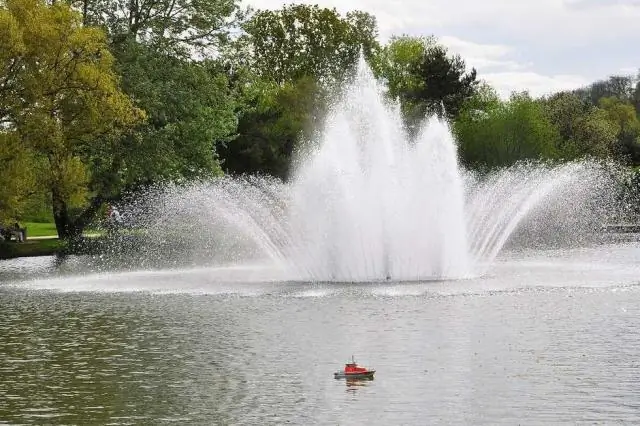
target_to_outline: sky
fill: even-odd
[[[342,13],[352,10],[366,11],[376,16],[382,42],[392,35],[434,35],[453,52],[461,55],[469,67],[476,67],[479,78],[487,81],[505,98],[513,91],[527,90],[534,96],[580,87],[613,74],[636,74],[640,65],[640,0],[311,0],[246,0],[255,9],[276,9],[291,3],[318,4],[323,7],[334,7]]]

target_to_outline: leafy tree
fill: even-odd
[[[427,114],[439,114],[451,119],[456,117],[465,102],[473,96],[478,85],[475,68],[467,73],[465,63],[459,55],[449,55],[447,49],[439,44],[432,38],[402,36],[393,38],[382,50],[380,56],[375,62],[376,73],[389,85],[389,95],[400,100],[407,126],[414,130]]]
[[[263,173],[284,179],[288,177],[292,156],[298,144],[314,126],[314,116],[311,112],[322,113],[316,109],[322,104],[323,93],[313,78],[307,77],[292,83],[279,85],[258,80],[244,91],[245,105],[241,110],[237,138],[219,149],[225,171],[234,174],[250,174]]]
[[[374,68],[377,76],[385,82],[390,96],[394,98],[401,98],[406,94],[417,90],[421,87],[423,83],[419,75],[415,74],[414,71],[422,60],[426,53],[427,49],[436,45],[436,39],[432,37],[393,36],[388,44],[383,47],[374,62]]]
[[[568,92],[561,92],[542,100],[544,107],[549,118],[559,132],[560,136],[558,143],[558,148],[560,156],[566,159],[571,159],[586,153],[578,150],[578,145],[587,146],[589,145],[577,141],[577,136],[579,120],[587,114],[592,109],[587,101],[579,98],[577,94]],[[580,134],[584,134],[584,131]]]
[[[634,107],[630,102],[613,97],[600,98],[599,105],[605,111],[609,120],[616,126],[617,134],[617,143],[616,152],[623,157],[628,157],[635,164],[640,164],[640,123]]]
[[[131,40],[116,50],[124,90],[136,101],[136,105],[146,111],[148,119],[144,125],[138,128],[136,134],[124,139],[120,169],[126,171],[122,178],[122,186],[130,188],[161,180],[175,180],[190,179],[219,174],[221,170],[216,151],[217,146],[230,140],[236,131],[237,121],[234,109],[235,103],[226,77],[213,61],[195,62],[171,56]]]
[[[382,48],[380,54],[375,58],[373,66],[376,75],[387,85],[389,97],[400,101],[402,111],[404,116],[408,118],[407,122],[410,126],[423,118],[425,113],[422,100],[411,99],[411,94],[416,93],[423,87],[424,82],[416,70],[426,54],[427,49],[434,46],[436,42],[434,37],[426,37],[394,36],[387,45]]]
[[[356,62],[360,51],[368,58],[378,48],[376,19],[365,12],[348,12],[344,18],[334,9],[320,8],[317,4],[313,6],[298,4],[283,7],[279,10],[259,10],[244,26],[247,35],[245,39],[251,51],[249,66],[257,72],[260,77],[281,84],[292,82],[311,76],[326,84],[342,80]]]
[[[474,102],[473,98],[465,105],[455,123],[453,128],[459,142],[459,147],[462,163],[468,167],[486,169],[511,165],[517,161],[529,159],[556,158],[555,144],[559,137],[558,131],[554,127],[547,117],[541,103],[533,99],[526,94],[514,94],[508,102],[497,102],[493,100],[489,103],[490,107],[484,111],[474,108]]]
[[[635,84],[635,80],[632,76],[614,75],[605,80],[599,80],[586,87],[574,91],[574,93],[584,100],[596,107],[599,103],[600,99],[607,97],[615,97],[621,100],[630,101],[634,98]]]
[[[19,217],[29,197],[32,193],[36,184],[33,153],[29,150],[24,148],[21,143],[18,135],[14,132],[0,132],[0,169],[2,172],[2,185],[0,185],[0,225],[9,223]]]
[[[465,100],[472,96],[478,83],[476,79],[476,70],[472,68],[467,74],[465,63],[459,55],[448,56],[446,48],[439,45],[428,49],[414,72],[419,75],[423,83],[418,89],[408,93],[407,98],[414,102],[422,102],[427,111],[436,111],[453,119],[458,114]]]
[[[575,128],[574,132],[575,138],[571,141],[574,149],[574,157],[585,155],[604,158],[611,155],[615,148],[617,132],[616,126],[609,119],[605,111],[598,108],[592,108],[584,115],[577,118],[574,123]]]
[[[23,144],[46,161],[47,166],[44,179],[52,197],[53,213],[59,235],[65,239],[77,233],[82,219],[97,207],[97,203],[89,203],[89,209],[76,216],[72,214],[73,207],[85,208],[89,197],[92,175],[85,161],[88,153],[99,139],[125,131],[143,118],[142,112],[134,107],[128,97],[119,90],[117,77],[113,69],[113,58],[107,47],[105,35],[101,30],[83,26],[80,16],[63,3],[48,5],[42,0],[7,0],[0,10],[0,49],[3,67],[0,78],[3,82],[0,104],[0,119],[4,124],[4,128],[14,132]]]
[[[551,121],[558,130],[561,138],[557,145],[561,158],[570,159],[588,155],[588,156],[605,157],[613,154],[616,146],[616,136],[617,132],[615,124],[611,121],[607,113],[600,108],[592,106],[589,100],[579,97],[577,93],[562,92],[542,100],[546,111]]]
[[[167,53],[179,54],[188,57],[195,52],[206,54],[209,49],[218,47],[229,39],[230,33],[244,18],[245,13],[238,0],[217,0],[213,1],[191,0],[69,0],[73,5],[83,13],[85,24],[105,26],[113,44],[117,44],[129,40],[137,41]]]
[[[637,113],[638,114],[640,115],[640,71],[638,71],[638,74],[636,80],[636,84],[633,92],[633,96],[632,103],[633,103]]]

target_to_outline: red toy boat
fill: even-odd
[[[355,361],[354,357],[352,355],[352,360],[350,363],[346,363],[343,371],[339,371],[334,373],[334,378],[339,379],[345,378],[348,379],[373,379],[374,374],[376,370],[370,370],[364,367],[358,365]]]

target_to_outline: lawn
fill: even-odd
[[[48,236],[57,237],[57,233],[56,228],[54,223],[45,223],[29,222],[25,222],[20,225],[27,228],[27,239],[30,237],[35,237]]]

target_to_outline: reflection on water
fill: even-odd
[[[355,392],[359,388],[364,387],[370,385],[373,380],[375,379],[372,378],[346,378],[348,379],[344,379],[346,386],[346,391],[349,392]]]

